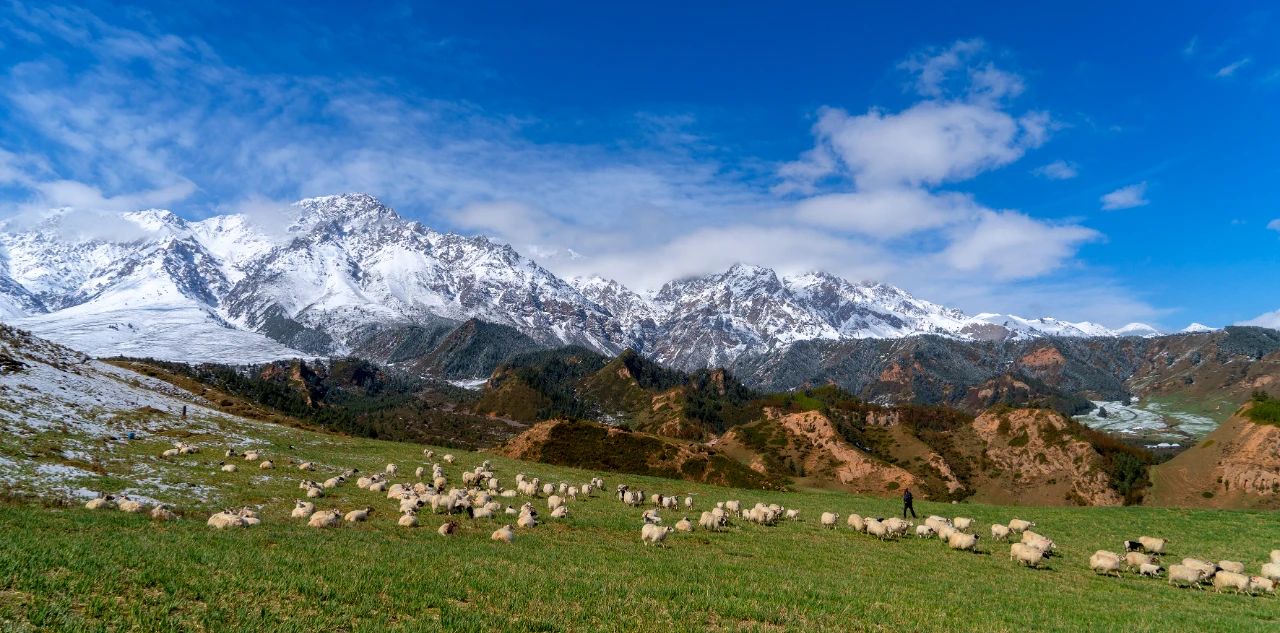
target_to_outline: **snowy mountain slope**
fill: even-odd
[[[93,226],[63,210],[32,223],[0,225],[0,317],[97,355],[144,355],[176,360],[257,361],[308,354],[349,354],[374,331],[473,319],[509,326],[542,345],[578,344],[610,354],[631,346],[657,360],[686,369],[729,364],[742,354],[768,352],[805,340],[847,340],[935,334],[959,340],[998,340],[1052,336],[1152,336],[1155,330],[1137,323],[1115,331],[1094,324],[990,314],[973,316],[916,298],[897,287],[871,282],[851,282],[821,271],[785,278],[766,268],[738,264],[725,272],[669,282],[653,294],[643,294],[598,277],[563,280],[509,247],[488,239],[438,232],[403,218],[370,195],[348,194],[301,200],[269,222],[246,215],[222,215],[191,223],[167,211],[151,210],[121,214],[119,226]]]

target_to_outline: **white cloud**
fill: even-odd
[[[805,199],[796,205],[796,216],[802,221],[814,225],[859,233],[870,236],[887,239],[948,225],[974,216],[980,208],[969,195],[954,193],[931,193],[922,189],[906,188],[890,188],[863,192],[826,194]]]
[[[1037,277],[1057,269],[1073,256],[1081,244],[1101,238],[1101,234],[1091,229],[1072,224],[1056,225],[1037,220],[1017,212],[987,210],[980,213],[975,223],[957,229],[953,241],[940,255],[940,259],[949,266],[960,271],[983,272],[1005,280]]]
[[[1072,179],[1078,176],[1078,167],[1075,163],[1063,160],[1058,160],[1037,168],[1032,172],[1036,175],[1053,180],[1067,180]]]
[[[1183,54],[1188,57],[1195,55],[1199,46],[1199,40],[1198,36],[1193,36],[1183,48]]]
[[[1252,62],[1252,60],[1249,56],[1235,61],[1221,68],[1215,73],[1216,77],[1225,78],[1233,76],[1242,68]]]
[[[1146,197],[1147,185],[1146,181],[1123,187],[1103,195],[1101,199],[1103,210],[1118,210],[1149,205],[1149,201]]]
[[[1267,229],[1276,231],[1280,233],[1280,218],[1278,218],[1270,221],[1266,226]]]
[[[1265,327],[1280,330],[1280,309],[1276,311],[1265,313],[1254,318],[1238,323],[1239,325]]]

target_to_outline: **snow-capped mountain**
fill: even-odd
[[[922,300],[888,284],[849,281],[821,272],[781,278],[768,268],[738,265],[723,273],[673,281],[646,295],[599,277],[563,280],[506,246],[488,239],[438,232],[404,219],[370,195],[349,194],[301,200],[271,223],[244,215],[223,215],[192,223],[167,211],[151,210],[120,214],[120,227],[88,233],[64,211],[35,222],[0,224],[0,318],[95,355],[144,355],[177,360],[254,362],[291,356],[347,353],[371,329],[472,318],[511,327],[545,345],[579,344],[610,354],[631,346],[662,362],[687,369],[728,364],[741,355],[778,349],[798,341],[818,339],[897,338],[927,333],[965,340],[1058,336],[1152,336],[1156,331],[1139,323],[1114,331],[1095,324],[988,314],[973,316]]]

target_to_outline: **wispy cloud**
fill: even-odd
[[[1267,229],[1275,231],[1280,232],[1280,218],[1278,218],[1270,221],[1266,226]]]
[[[1118,210],[1139,207],[1148,205],[1149,201],[1146,197],[1147,185],[1145,181],[1115,190],[1106,194],[1101,197],[1102,209],[1107,210]]]
[[[1199,46],[1199,36],[1193,36],[1182,49],[1183,55],[1189,57],[1193,56],[1197,53]]]
[[[1253,62],[1251,57],[1244,57],[1224,66],[1217,70],[1214,76],[1221,78],[1226,78],[1234,76],[1238,71]]]
[[[1053,180],[1067,180],[1072,179],[1078,176],[1078,165],[1072,162],[1063,160],[1058,160],[1034,169],[1033,173],[1039,176]]]

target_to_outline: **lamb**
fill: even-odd
[[[1165,554],[1165,549],[1169,539],[1145,536],[1141,536],[1138,540],[1142,547],[1146,553],[1161,555]]]
[[[659,547],[673,530],[669,527],[658,526],[651,524],[643,524],[641,531],[642,543],[650,544]]]
[[[1103,550],[1099,550],[1090,557],[1089,563],[1090,567],[1094,572],[1104,574],[1116,573],[1117,578],[1120,574],[1120,559],[1119,555],[1109,551]]]
[[[682,532],[693,532],[693,525],[687,516],[678,521],[675,525],[675,530]]]
[[[142,513],[146,511],[146,507],[143,503],[124,496],[117,504],[118,509],[127,513]]]
[[[1252,593],[1262,592],[1267,593],[1275,593],[1275,580],[1259,576],[1251,576],[1249,582],[1249,592]]]
[[[426,459],[430,459],[434,456],[434,451],[430,449],[424,449],[423,454]]]
[[[237,472],[238,469],[236,465],[232,464],[222,464],[220,469],[222,472],[231,473]]]
[[[313,503],[300,500],[295,500],[295,507],[291,512],[291,518],[309,518],[315,511],[315,504]]]
[[[558,519],[567,517],[568,513],[568,506],[562,505],[553,510],[550,515],[552,518],[556,518]]]
[[[1245,571],[1245,566],[1242,562],[1226,560],[1218,561],[1218,567],[1222,570],[1244,575]]]
[[[799,520],[800,514],[800,510],[794,509],[785,509],[785,515],[786,519],[793,521]]]
[[[1199,587],[1204,577],[1202,570],[1194,567],[1178,564],[1173,564],[1168,569],[1168,582],[1170,585],[1183,586],[1194,586]]]
[[[451,454],[445,454],[442,459],[447,463],[451,465],[454,463],[456,458]]]
[[[442,536],[448,536],[452,535],[457,531],[459,524],[453,521],[447,521],[438,528],[437,533]],[[509,525],[505,527],[509,532],[510,528]]]
[[[164,458],[169,458],[178,456],[180,453],[180,448],[172,448],[166,450],[162,452],[161,457]]]
[[[420,479],[422,478],[425,471],[425,467],[420,466],[415,469],[414,474],[415,478]]]
[[[160,521],[170,521],[178,519],[177,515],[166,506],[162,504],[153,508],[150,515],[153,520]]]
[[[1263,577],[1273,580],[1280,580],[1280,563],[1274,562],[1262,564],[1260,572]]]
[[[211,515],[207,522],[207,525],[216,529],[226,529],[234,527],[247,527],[248,525],[243,518],[238,515],[227,510]]]
[[[315,528],[330,528],[340,526],[342,514],[336,509],[324,511],[318,511],[312,514],[308,521],[308,526]]]
[[[244,507],[238,512],[238,516],[244,521],[247,526],[252,526],[260,524],[261,522],[255,511],[248,507]]]
[[[692,509],[694,501],[692,496],[685,496],[683,501],[685,509]],[[789,516],[788,518],[793,518]]]
[[[404,513],[397,521],[398,525],[402,527],[418,527],[419,521],[416,510],[411,510]]]
[[[370,514],[374,513],[374,509],[370,507],[366,507],[366,508],[349,512],[344,516],[344,520],[351,523],[358,522],[363,522],[367,520]]]
[[[274,468],[274,463],[270,460],[264,460],[259,465],[260,470],[268,470]]]
[[[848,516],[847,521],[848,526],[852,529],[859,532],[865,532],[866,528],[864,519],[859,515],[855,513]]]
[[[508,543],[513,543],[515,535],[511,525],[507,524],[492,533],[490,538],[494,541],[500,541]]]
[[[190,445],[183,444],[178,447],[180,455],[186,455],[195,454],[200,451],[199,447]]]
[[[386,465],[384,471],[386,475],[393,476],[398,473],[398,465],[394,463],[390,463]]]
[[[1029,567],[1038,567],[1043,560],[1043,551],[1022,543],[1013,543],[1010,547],[1010,559],[1015,560]]]
[[[821,513],[820,522],[823,527],[831,529],[835,528],[838,521],[838,514],[830,512]]]
[[[314,471],[316,467],[313,462],[308,461],[301,463],[297,466],[298,470],[305,471]]]
[[[1144,563],[1139,566],[1138,571],[1140,575],[1154,578],[1159,576],[1162,570],[1160,565],[1152,563]]]
[[[993,540],[1003,541],[1007,541],[1011,533],[1010,527],[999,524],[992,524],[990,529]]]
[[[964,550],[976,552],[976,548],[979,536],[957,531],[952,533],[948,540],[948,545],[951,549],[960,550]]]
[[[915,531],[918,538],[931,538],[935,535],[935,531],[930,526],[926,525],[917,525]]]
[[[968,532],[975,522],[972,518],[962,517],[957,517],[953,520],[952,524],[956,529],[962,532]]]
[[[537,521],[534,515],[525,513],[520,515],[517,521],[517,526],[524,528],[532,528],[537,526]]]
[[[1037,525],[1033,522],[1014,518],[1016,519],[1009,520],[1008,526],[1011,531],[1017,533],[1021,533]]]
[[[1238,592],[1248,592],[1250,584],[1250,578],[1242,574],[1229,571],[1220,571],[1214,575],[1212,583],[1216,592],[1221,592],[1223,588],[1234,589]]]

